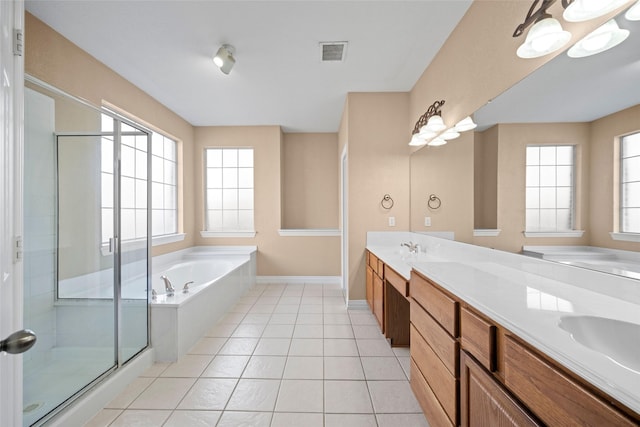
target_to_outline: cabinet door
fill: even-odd
[[[383,333],[384,333],[384,329],[383,314],[383,296],[384,292],[382,279],[376,274],[373,274],[373,312],[377,319]]]
[[[373,277],[374,273],[372,268],[367,264],[366,273],[366,299],[369,306],[373,313],[374,308],[373,301],[374,297],[373,286]]]
[[[476,427],[494,426],[498,427],[521,426],[541,426],[505,391],[501,385],[465,352],[461,350],[461,388],[460,393],[461,427]]]

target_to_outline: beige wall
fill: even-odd
[[[408,110],[408,93],[349,93],[348,98],[348,125],[346,141],[348,141],[348,201],[349,217],[348,221],[349,257],[349,299],[365,299],[365,248],[367,231],[405,231],[409,229],[409,148],[407,144],[410,136],[406,126]],[[382,208],[380,202],[385,194],[389,194],[394,200],[394,207],[388,211]],[[395,217],[396,227],[389,227],[387,219],[391,216]]]
[[[497,183],[498,175],[497,171],[498,151],[498,127],[494,126],[482,132],[474,132],[474,228],[479,229],[493,229],[497,228]]]
[[[602,118],[591,123],[591,158],[589,171],[591,186],[589,229],[591,233],[590,245],[626,250],[640,251],[640,242],[613,241],[608,233],[617,231],[618,185],[619,170],[617,166],[618,160],[618,137],[635,132],[640,131],[640,104],[617,113]]]
[[[195,151],[194,174],[199,177],[195,182],[195,221],[197,230],[204,230],[205,223],[204,186],[204,150],[208,147],[252,147],[254,151],[254,210],[256,237],[252,238],[212,238],[196,237],[196,245],[256,245],[258,249],[258,276],[340,276],[340,237],[281,237],[278,232],[281,227],[281,194],[282,184],[281,167],[283,135],[279,126],[244,126],[242,127],[197,127],[195,131],[196,146]]]
[[[282,227],[288,229],[321,228],[338,229],[339,203],[339,174],[338,137],[337,133],[284,133],[283,138],[282,152],[283,161],[282,168],[283,174]]]
[[[469,243],[473,241],[474,213],[474,138],[472,132],[462,133],[461,137],[443,146],[429,147],[413,154],[410,165],[411,173],[411,231],[455,231],[455,240]],[[430,209],[428,205],[429,197],[432,193],[439,198],[441,203],[440,207],[436,209]],[[431,227],[424,226],[424,219],[427,216],[431,218]]]
[[[25,21],[25,72],[34,77],[70,94],[83,99],[97,107],[103,106],[104,101],[115,106],[179,140],[179,156],[185,165],[191,165],[193,161],[193,127],[154,99],[86,53],[36,18],[26,12]],[[179,168],[183,217],[180,228],[186,235],[185,241],[154,247],[152,254],[156,255],[192,246],[194,241],[193,206],[193,183],[194,175]]]

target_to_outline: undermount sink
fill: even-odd
[[[559,327],[568,332],[574,340],[580,344],[604,355],[619,365],[625,368],[640,374],[640,324],[593,316],[563,316],[559,323]]]

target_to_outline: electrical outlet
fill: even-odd
[[[430,227],[431,225],[431,217],[425,216],[424,220],[424,224],[426,227]]]
[[[395,225],[395,217],[389,217],[388,220],[388,225],[391,227],[395,227],[396,223]]]

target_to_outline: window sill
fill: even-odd
[[[495,237],[499,235],[501,230],[502,229],[474,229],[474,237]]]
[[[579,238],[583,236],[585,230],[569,230],[565,231],[524,231],[525,237],[540,238],[567,238],[565,237],[574,238]]]
[[[152,237],[152,246],[156,246],[182,241],[185,239],[186,233],[178,233],[175,234]],[[146,244],[146,239],[138,239],[126,241],[121,243],[121,248],[122,252],[137,250],[145,248]],[[100,249],[103,256],[107,256],[112,254],[109,249],[109,244],[103,244]]]
[[[256,234],[256,231],[201,231],[200,233],[201,237],[206,238],[254,238]]]
[[[278,231],[280,236],[291,237],[291,236],[298,237],[307,237],[330,236],[341,236],[341,231],[338,229],[281,229]]]
[[[640,242],[640,233],[627,233],[615,232],[611,232],[610,235],[613,240],[620,241],[636,242]]]

